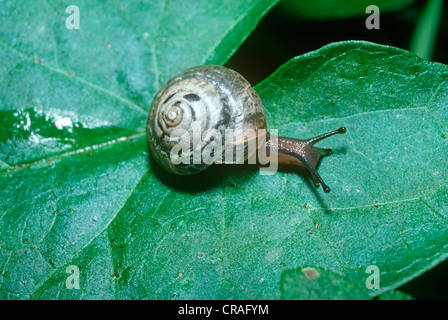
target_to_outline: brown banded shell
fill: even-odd
[[[266,119],[261,100],[248,81],[238,73],[222,66],[212,65],[205,65],[191,68],[175,76],[165,83],[156,94],[151,106],[147,123],[147,132],[149,147],[152,157],[169,172],[182,175],[198,173],[211,166],[201,161],[195,164],[193,146],[187,153],[186,157],[190,159],[186,164],[182,163],[175,165],[171,159],[170,153],[176,145],[186,137],[193,137],[193,128],[200,127],[200,131],[203,135],[210,129],[216,129],[220,134],[223,154],[227,144],[241,144],[245,150],[243,154],[245,159],[233,158],[231,163],[239,163],[251,156],[246,146],[247,140],[242,141],[226,135],[226,129],[231,129],[235,132],[243,132],[247,129],[251,129],[255,132],[260,129],[266,129]],[[205,136],[200,145],[196,145],[196,152],[200,152],[215,140]]]

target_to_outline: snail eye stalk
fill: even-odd
[[[315,144],[327,138],[336,134],[343,134],[347,131],[345,127],[341,127],[341,128],[309,139],[303,140],[285,137],[278,137],[278,142],[276,146],[274,146],[270,139],[267,144],[267,148],[277,148],[279,156],[279,164],[291,164],[290,156],[299,161],[299,166],[302,166],[308,169],[316,186],[322,185],[324,192],[329,193],[330,189],[319,174],[316,169],[317,164],[324,153],[329,154],[333,151],[327,147],[326,149],[314,147]]]

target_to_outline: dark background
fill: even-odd
[[[332,42],[351,40],[363,40],[398,47],[406,50],[410,50],[410,41],[414,31],[416,23],[426,2],[422,0],[402,10],[380,14],[380,30],[369,30],[364,26],[368,14],[359,18],[341,19],[329,21],[309,21],[297,18],[288,17],[282,8],[278,6],[273,8],[260,23],[226,65],[243,74],[253,86],[267,77],[283,64],[292,58],[320,48]],[[436,45],[432,61],[448,64],[448,2],[445,0],[442,18],[439,28]]]
[[[369,30],[364,26],[368,13],[364,17],[326,21],[313,21],[288,17],[279,5],[271,10],[226,65],[231,68],[241,73],[254,85],[266,78],[284,63],[296,56],[315,50],[333,42],[348,40],[363,40],[398,47],[406,50],[410,50],[410,43],[416,24],[426,2],[422,0],[404,9],[397,11],[380,14],[380,30]],[[448,271],[448,260],[437,266],[398,289],[418,299],[448,299],[448,279],[446,275]],[[448,2],[445,2],[441,22],[439,27],[432,61],[448,64]]]

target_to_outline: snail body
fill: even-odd
[[[330,132],[321,136],[305,140],[282,137],[271,140],[266,132],[267,126],[265,112],[260,98],[247,80],[237,72],[222,66],[210,65],[190,68],[168,80],[155,95],[149,112],[147,126],[147,134],[150,153],[157,163],[169,172],[180,175],[185,175],[198,173],[208,168],[212,164],[201,161],[194,161],[194,154],[200,152],[210,144],[218,144],[223,153],[229,148],[240,147],[244,151],[231,159],[230,163],[240,163],[255,155],[253,153],[263,145],[268,150],[278,152],[278,164],[294,165],[308,168],[316,185],[322,184],[324,191],[329,192],[329,188],[325,184],[315,168],[323,152],[331,152],[331,149],[319,149],[312,145],[333,134],[345,132],[345,128]],[[194,136],[194,127],[203,132],[216,132],[215,136],[204,138],[200,144],[191,144],[188,141],[189,149],[183,157],[192,160],[185,163],[174,163],[172,159],[172,151],[178,143],[187,137]],[[229,128],[236,132],[237,137],[229,137],[226,133]],[[247,147],[252,140],[256,145],[256,149]],[[243,132],[253,133],[244,136]],[[237,139],[240,134],[242,139]]]

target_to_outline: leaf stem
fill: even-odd
[[[426,60],[431,60],[432,58],[436,40],[438,28],[441,18],[443,10],[443,0],[428,0],[417,24],[411,40],[410,49],[413,53]]]

